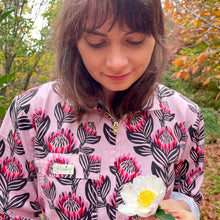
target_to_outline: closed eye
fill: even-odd
[[[135,41],[127,40],[127,43],[131,45],[136,46],[143,44],[144,40],[144,39],[140,41]]]

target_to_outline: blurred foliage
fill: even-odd
[[[31,0],[0,0],[0,10],[1,14],[0,21],[0,98],[0,116],[4,116],[6,110],[11,102],[13,97],[31,87],[39,85],[47,81],[51,80],[55,58],[54,51],[49,49],[50,48],[51,34],[51,24],[59,9],[61,0],[41,0],[37,1]],[[41,15],[44,20],[41,26],[37,25],[39,30],[34,29],[34,25],[40,13],[44,10],[43,15]]]
[[[206,0],[195,0],[191,1],[185,0],[164,0],[164,10],[169,19],[171,19],[175,27],[171,35],[179,36],[180,46],[178,49],[178,54],[172,62],[173,67],[175,67],[173,76],[176,78],[180,78],[186,80],[192,80],[197,82],[200,87],[212,85],[209,89],[212,89],[215,94],[215,99],[219,101],[220,93],[220,0],[214,0],[210,1]]]

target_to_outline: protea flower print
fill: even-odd
[[[90,122],[86,123],[88,124],[84,124],[84,129],[86,136],[94,135],[95,137],[97,134],[96,128],[94,124],[95,123]]]
[[[19,161],[13,157],[10,158],[6,157],[5,159],[0,162],[0,171],[5,177],[7,182],[9,182],[13,180],[22,179],[25,174],[23,171],[23,169]]]
[[[66,217],[66,219],[75,220],[81,219],[83,216],[87,215],[88,210],[88,206],[81,197],[76,196],[75,194],[65,192],[60,195],[56,205],[58,206],[59,211],[63,212]]]
[[[142,172],[140,166],[138,166],[136,161],[135,158],[131,157],[130,154],[124,155],[125,155],[118,157],[114,163],[115,168],[116,166],[116,170],[119,175],[121,182],[124,183],[132,181],[135,177],[142,174]]]
[[[140,114],[136,115],[134,119],[132,121],[129,116],[128,118],[127,121],[127,127],[129,131],[134,132],[139,132],[143,131],[143,127],[145,124],[148,118],[148,117],[146,113],[144,114]]]
[[[63,106],[62,104],[63,114],[64,112],[64,117],[72,114],[74,111],[72,108],[68,108],[65,104]]]
[[[74,151],[76,145],[76,141],[75,141],[73,133],[69,130],[64,131],[64,129],[63,129],[56,132],[54,132],[50,135],[49,136],[46,141],[46,144],[49,152],[54,153],[70,153]]]
[[[28,179],[32,181],[37,178],[36,168],[34,164],[34,161],[26,161],[26,164],[25,165],[28,172]]]
[[[200,167],[198,168],[197,168],[191,171],[190,174],[186,175],[186,180],[188,185],[191,185],[193,183],[197,176],[201,175],[201,171],[202,172]]]
[[[155,136],[154,134],[152,138],[154,146],[158,147],[167,155],[173,148],[177,147],[176,139],[171,129],[167,127],[163,127],[162,129],[156,131]]]
[[[123,204],[119,205],[118,210],[120,212],[128,216],[135,216],[137,215],[141,217],[147,217],[155,214],[159,204],[163,199],[165,195],[165,191],[166,189],[163,183],[162,179],[159,178],[149,173],[145,176],[139,176],[135,178],[134,177],[133,184],[129,183],[124,186],[121,192],[121,196],[125,204]]]
[[[53,159],[49,160],[47,166],[46,170],[46,174],[49,176],[55,176],[61,178],[65,176],[62,174],[54,174],[53,169],[53,165],[56,164],[69,164],[69,159],[65,158],[63,158],[63,157],[59,155],[58,157],[54,156],[53,155]]]
[[[39,110],[35,109],[35,113],[31,115],[32,120],[31,118],[32,125],[35,130],[37,130],[37,129],[41,122],[45,119],[46,115],[45,111],[44,111],[40,108]]]

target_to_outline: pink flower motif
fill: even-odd
[[[147,113],[145,112],[143,113],[141,113],[135,116],[135,117],[132,121],[130,117],[127,117],[127,129],[129,129],[129,131],[134,132],[139,132],[143,131],[143,127],[145,124],[148,118]]]
[[[19,179],[24,178],[22,177],[26,174],[23,171],[22,167],[19,161],[13,157],[9,158],[7,157],[2,161],[0,163],[0,172],[6,177],[6,181],[9,182],[13,180]]]
[[[76,196],[75,194],[65,192],[60,195],[59,194],[59,198],[56,204],[60,211],[61,211],[65,214],[68,219],[75,220],[81,219],[88,211],[88,206],[81,197]]]
[[[64,129],[54,132],[50,135],[49,136],[46,141],[47,147],[48,147],[48,151],[52,153],[71,153],[74,149],[76,145],[76,141],[74,140],[74,136],[70,129],[69,131],[68,128],[65,132]]]
[[[112,195],[109,196],[109,202],[113,208],[114,207],[116,210],[117,206],[117,193],[114,191]]]
[[[40,108],[39,110],[35,109],[35,114],[34,112],[31,116],[32,125],[35,130],[36,131],[41,122],[46,118],[46,114],[45,111],[44,111]]]
[[[177,175],[182,168],[184,164],[185,163],[181,160],[176,166],[175,164],[175,175]]]
[[[61,174],[57,174],[55,175],[53,171],[53,164],[69,164],[69,160],[60,156],[60,155],[57,157],[54,155],[52,160],[49,160],[47,165],[46,172],[47,175],[50,176],[54,175],[60,178],[61,178],[65,175]]]
[[[63,113],[64,111],[64,116],[66,116],[71,114],[75,111],[71,108],[69,108],[64,104],[63,106],[62,104]]]
[[[161,149],[167,156],[168,154],[171,150],[177,146],[176,141],[176,139],[174,135],[173,134],[172,130],[166,127],[163,127],[163,128],[156,131],[155,135],[152,137],[154,145],[155,145]]]
[[[84,129],[86,136],[94,135],[95,137],[97,134],[97,132],[95,126],[93,122],[88,122],[88,124],[84,124]]]
[[[164,115],[165,114],[170,114],[171,112],[168,108],[161,103],[159,104],[161,109]]]
[[[193,183],[195,179],[196,178],[203,173],[202,172],[202,171],[200,167],[198,168],[197,168],[193,170],[187,175],[186,176],[186,180],[189,185]]]
[[[204,150],[202,150],[197,146],[195,149],[195,151],[199,157],[203,157],[204,155]]]
[[[114,163],[115,168],[119,175],[122,183],[130,182],[131,181],[137,176],[142,174],[142,172],[140,166],[138,166],[136,161],[135,158],[131,157],[130,154],[125,155],[124,153],[124,155],[119,157],[120,158],[116,158],[116,160]]]
[[[19,136],[18,137],[16,133],[13,133],[13,137],[15,142],[15,146],[22,147],[22,145],[23,145],[21,140]]]
[[[92,165],[92,164],[96,164],[99,163],[97,164],[101,163],[101,158],[97,156],[92,155],[88,155],[89,164]]]

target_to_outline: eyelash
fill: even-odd
[[[141,45],[144,41],[145,40],[137,41],[132,41],[128,40],[126,41],[129,45],[133,46],[137,46]],[[105,44],[105,42],[102,42],[97,44],[93,44],[88,42],[88,45],[93,48],[98,49],[104,46]]]

